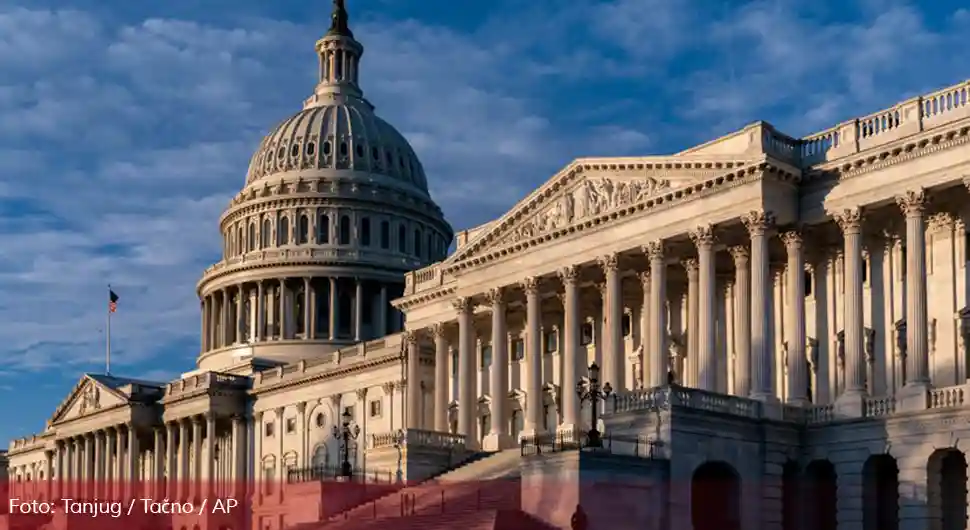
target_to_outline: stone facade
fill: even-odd
[[[694,489],[704,472],[736,485],[737,506],[725,508],[739,528],[791,529],[793,513],[809,513],[819,529],[828,516],[842,529],[885,527],[892,518],[902,528],[941,528],[966,514],[967,391],[970,326],[967,220],[970,216],[970,82],[948,87],[803,138],[789,137],[763,121],[675,155],[575,160],[497,220],[455,235],[430,198],[421,164],[402,136],[374,115],[357,84],[357,66],[363,47],[351,36],[342,7],[330,32],[317,43],[321,80],[302,111],[269,134],[255,154],[245,186],[219,221],[225,237],[225,258],[205,271],[197,289],[202,303],[202,342],[196,370],[166,384],[87,373],[38,435],[10,443],[9,479],[14,487],[45,493],[50,477],[157,481],[173,499],[194,478],[263,483],[251,493],[261,529],[284,526],[274,488],[302,472],[342,462],[341,444],[331,431],[348,419],[361,430],[351,457],[357,467],[418,478],[455,464],[455,451],[501,450],[546,432],[574,440],[592,427],[591,407],[576,391],[596,362],[614,394],[604,402],[601,428],[609,435],[647,437],[661,460],[663,491],[670,528],[704,528],[692,512]],[[837,494],[795,495],[792,484],[836,484]],[[583,465],[557,465],[581,481]],[[543,466],[530,463],[524,478]]]

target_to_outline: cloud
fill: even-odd
[[[81,369],[102,363],[108,282],[122,297],[111,328],[117,370],[165,375],[191,368],[200,324],[194,282],[220,251],[217,217],[243,183],[251,152],[271,126],[298,110],[313,86],[316,64],[311,46],[327,21],[292,22],[258,18],[219,23],[145,16],[122,22],[80,10],[0,9],[0,80],[0,88],[0,245],[0,280],[0,337],[12,372],[36,371],[55,365]],[[510,12],[497,9],[476,27],[461,29],[371,13],[355,14],[354,32],[366,47],[361,78],[366,97],[412,142],[428,173],[433,195],[457,229],[476,225],[499,215],[574,157],[673,152],[759,118],[769,119],[794,134],[804,134],[953,81],[970,67],[959,45],[970,23],[966,9],[955,11],[933,26],[915,5],[890,1],[838,18],[819,6],[788,1],[739,3],[632,0],[566,2],[543,0]],[[163,356],[175,367],[143,367]]]

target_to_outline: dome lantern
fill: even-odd
[[[304,108],[311,108],[342,97],[362,98],[362,92],[359,85],[359,65],[363,50],[363,46],[355,40],[348,24],[348,14],[343,0],[334,0],[331,25],[324,37],[317,41],[315,48],[318,58],[318,82],[314,95],[304,102]]]

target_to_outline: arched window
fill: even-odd
[[[256,248],[256,226],[254,222],[250,222],[249,226],[248,241],[248,251],[253,252]]]
[[[237,254],[243,254],[245,250],[245,235],[243,227],[239,226],[237,230],[238,237]]]
[[[339,244],[344,245],[350,244],[351,234],[351,229],[349,216],[345,215],[341,215],[339,223]]]
[[[429,232],[426,239],[426,252],[429,258],[433,259],[435,258],[434,254],[435,254],[433,246],[434,239],[432,234]]]
[[[362,217],[360,220],[360,244],[363,246],[370,246],[371,242],[371,230],[370,219],[367,217]]]
[[[404,224],[400,224],[398,232],[398,251],[405,254],[407,247],[406,228]]]
[[[389,221],[383,219],[380,226],[380,245],[382,249],[390,249]]]
[[[265,249],[271,247],[271,222],[268,218],[264,218],[262,222],[261,234],[261,248]]]
[[[328,244],[330,241],[330,217],[326,214],[320,214],[317,230],[317,242],[321,244]]]
[[[298,233],[297,244],[304,244],[308,243],[309,239],[309,220],[307,215],[301,213],[299,220]]]
[[[282,216],[279,221],[278,236],[278,245],[281,246],[289,244],[289,222],[288,217]]]
[[[414,230],[413,245],[413,252],[415,256],[420,257],[422,254],[422,236],[419,228]]]

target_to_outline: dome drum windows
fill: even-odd
[[[339,236],[338,243],[341,245],[349,245],[351,238],[351,228],[350,217],[347,215],[341,215],[339,221],[339,228],[338,226]]]
[[[315,142],[311,141],[307,143],[305,147],[305,151],[306,155],[311,157],[315,155],[315,153],[316,147]]]
[[[300,215],[298,223],[298,231],[296,240],[296,244],[299,245],[307,244],[309,241],[310,225],[309,218],[305,213]]]
[[[279,220],[277,236],[277,246],[284,246],[289,244],[290,228],[289,219],[286,215],[282,215]]]
[[[272,227],[270,219],[264,217],[262,221],[262,226],[260,236],[262,249],[267,249],[273,245],[271,245],[272,239]]]
[[[256,225],[254,221],[250,221],[249,225],[248,242],[247,248],[250,253],[256,250]]]
[[[368,247],[371,245],[371,225],[370,218],[366,217],[360,217],[359,237],[359,241],[361,246]]]
[[[398,234],[398,252],[403,253],[407,253],[407,234],[406,227],[403,223],[399,225]]]
[[[327,214],[320,214],[317,229],[317,244],[330,244],[330,239],[331,228],[330,221],[330,216]]]

